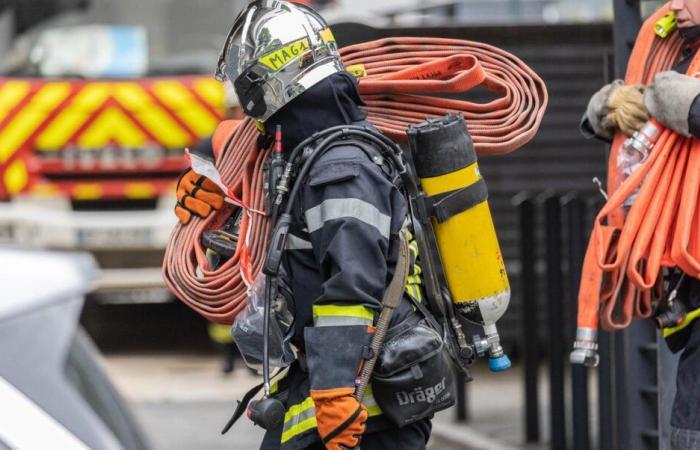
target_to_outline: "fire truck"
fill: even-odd
[[[171,299],[164,287],[160,269],[164,248],[176,220],[173,213],[175,181],[186,165],[183,150],[210,136],[224,114],[224,91],[222,85],[211,76],[218,52],[233,13],[243,5],[231,0],[188,1],[184,0],[92,0],[78,9],[43,22],[18,36],[3,57],[0,81],[0,240],[24,247],[91,252],[100,268],[93,294],[108,303],[159,302]]]

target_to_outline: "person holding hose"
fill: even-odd
[[[284,280],[290,289],[294,319],[291,341],[299,356],[279,383],[275,394],[287,408],[281,428],[267,430],[261,449],[348,449],[360,446],[364,449],[424,449],[432,426],[425,418],[400,429],[385,419],[368,391],[361,404],[354,395],[355,383],[373,332],[373,324],[381,308],[383,294],[392,277],[399,252],[397,237],[407,218],[407,202],[395,184],[393,169],[372,151],[349,142],[340,142],[316,160],[294,204],[290,233],[282,261]],[[282,153],[288,152],[313,134],[337,125],[361,125],[369,127],[354,78],[343,68],[331,30],[312,9],[285,1],[252,1],[235,21],[220,56],[217,78],[232,85],[246,114],[257,121],[261,132],[259,141],[262,146],[274,145],[276,130],[281,130]],[[183,223],[193,214],[203,218],[223,204],[222,192],[210,181],[190,171],[178,185],[178,215]],[[400,323],[414,313],[406,292],[390,323]],[[409,278],[419,285],[419,269],[413,263]],[[259,83],[263,72],[268,81]]]
[[[593,95],[588,104],[581,126],[584,135],[610,141],[618,130],[630,136],[636,132],[651,118],[682,136],[700,140],[700,80],[687,72],[697,58],[700,45],[700,0],[673,0],[667,5],[675,15],[678,32],[683,39],[683,43],[670,69],[657,73],[649,85],[627,85],[620,79],[606,85]],[[700,314],[700,281],[682,273],[676,268],[669,277],[669,289],[683,312],[675,311],[674,320],[663,329],[668,347],[674,352],[682,351],[678,367],[676,396],[674,400],[671,422],[671,445],[675,450],[700,448],[700,385],[697,381],[697,376],[700,372],[700,327],[696,319]]]

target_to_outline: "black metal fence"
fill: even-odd
[[[550,444],[552,449],[590,449],[592,440],[589,412],[588,374],[585,367],[568,365],[568,355],[573,341],[576,319],[576,302],[581,269],[591,218],[599,203],[598,197],[581,197],[575,193],[559,194],[550,191],[537,195],[521,193],[512,200],[518,212],[520,249],[522,308],[523,367],[525,390],[525,442],[537,442],[541,440],[539,428],[540,413],[538,405],[538,368],[543,356],[546,356],[550,402],[549,421],[551,431]],[[540,328],[534,314],[539,305],[538,298],[546,299],[546,334],[538,337],[546,342],[544,355],[539,353],[536,337]],[[539,260],[545,261],[542,270],[538,270]],[[601,385],[605,383],[605,375],[601,373]],[[568,388],[572,395],[566,395]]]
[[[538,193],[521,192],[512,199],[518,216],[519,261],[522,275],[514,289],[519,290],[521,347],[518,351],[523,366],[525,442],[542,442],[540,422],[545,419],[538,405],[538,372],[543,361],[547,369],[549,408],[547,420],[551,431],[548,442],[550,448],[584,450],[663,449],[668,448],[666,433],[673,390],[675,363],[663,344],[659,344],[659,335],[649,322],[636,322],[626,331],[612,334],[601,331],[599,339],[600,366],[596,369],[570,364],[568,360],[576,329],[577,296],[582,265],[591,225],[604,200],[601,195],[550,192]],[[589,377],[593,373],[597,378],[597,390],[589,391]],[[544,320],[535,313],[543,306],[542,300],[546,301]]]

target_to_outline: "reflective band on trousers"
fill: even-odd
[[[281,438],[281,443],[285,443],[296,436],[313,429],[317,427],[317,423],[315,415],[315,406],[311,397],[307,397],[304,401],[289,408],[285,414],[284,423]],[[383,414],[380,408],[377,404],[372,394],[372,389],[369,385],[362,402],[367,409],[369,418]]]
[[[360,199],[348,198],[342,199],[329,199],[325,200],[320,204],[306,211],[305,214],[306,221],[310,234],[322,228],[325,222],[336,219],[343,218],[353,218],[358,220],[377,229],[384,238],[388,239],[390,234],[391,217],[382,213],[373,205]]]

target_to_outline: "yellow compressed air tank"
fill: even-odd
[[[480,173],[473,143],[460,115],[450,115],[437,119],[432,119],[409,128],[408,134],[412,157],[422,189],[427,196],[427,208],[433,218],[433,228],[446,281],[457,312],[468,320],[484,327],[486,339],[483,344],[489,353],[491,369],[497,371],[509,367],[510,363],[503,353],[495,324],[505,311],[510,300],[510,286],[488,203],[488,193],[485,182]]]

